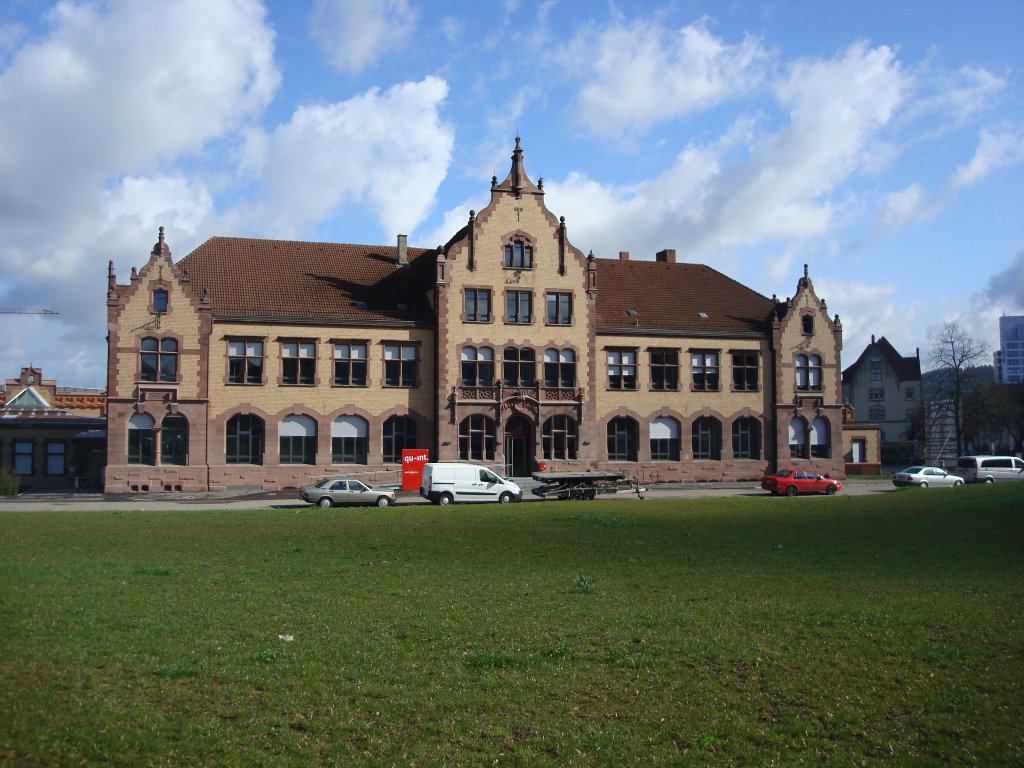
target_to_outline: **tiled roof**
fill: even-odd
[[[207,288],[214,314],[221,315],[303,320],[394,321],[433,322],[433,315],[425,293],[431,282],[434,251],[408,247],[409,266],[401,269],[397,264],[397,247],[376,246],[221,237],[213,237],[180,261],[179,266],[187,271],[194,295],[201,298]]]
[[[597,330],[637,328],[646,331],[668,331],[700,334],[765,333],[770,331],[774,302],[708,266],[698,264],[632,260],[597,259],[597,301],[596,312]]]

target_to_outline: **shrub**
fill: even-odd
[[[7,467],[0,467],[0,495],[13,496],[19,494],[20,482],[20,477],[14,473]]]

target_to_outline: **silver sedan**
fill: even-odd
[[[911,466],[894,475],[893,484],[898,487],[909,486],[916,486],[926,488],[930,486],[961,486],[965,483],[962,478],[956,475],[950,474],[938,467],[928,466]]]
[[[299,495],[306,502],[317,504],[323,508],[329,508],[335,505],[373,505],[385,507],[395,503],[396,495],[394,490],[383,488],[373,488],[356,479],[333,476],[326,478],[315,485],[299,488]]]

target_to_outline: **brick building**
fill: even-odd
[[[409,247],[401,235],[393,247],[214,237],[176,263],[161,233],[146,265],[118,285],[112,262],[108,271],[108,491],[293,487],[333,471],[359,475],[372,482],[397,482],[402,448],[428,448],[434,460],[478,460],[514,477],[528,474],[543,462],[550,468],[610,467],[650,481],[750,479],[777,465],[796,464],[843,476],[840,362],[842,327],[817,296],[805,266],[791,299],[769,299],[706,266],[677,261],[675,251],[663,250],[651,260],[595,258],[570,244],[566,222],[546,209],[543,185],[528,178],[517,138],[509,174],[502,182],[492,178],[490,202],[444,245],[429,249]]]

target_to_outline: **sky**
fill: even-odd
[[[521,136],[527,174],[544,180],[546,206],[566,221],[570,242],[595,256],[645,258],[672,247],[680,260],[707,264],[766,296],[791,297],[804,267],[844,330],[844,366],[854,362],[873,335],[886,337],[906,356],[919,348],[927,370],[931,342],[947,321],[995,349],[1001,314],[1024,314],[1024,4],[1019,0],[750,1],[643,0],[106,0],[99,2],[0,1],[0,364],[3,379],[32,364],[63,386],[106,387],[106,273],[112,260],[119,284],[145,263],[161,225],[176,261],[214,235],[390,245],[407,233],[410,245],[429,248],[445,242],[489,201],[490,178],[506,176],[516,136]],[[59,314],[23,314],[23,309],[47,309]]]

